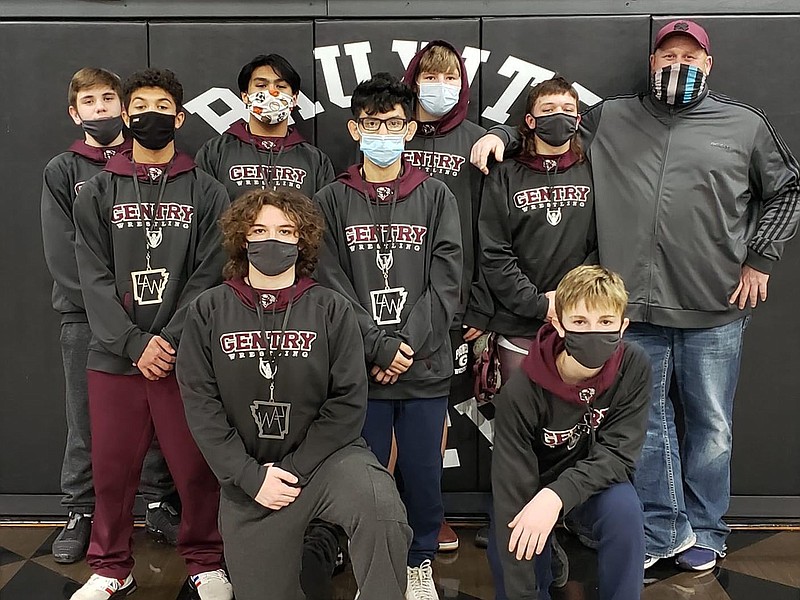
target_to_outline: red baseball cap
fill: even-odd
[[[656,49],[660,46],[664,39],[673,34],[683,34],[692,37],[706,52],[710,54],[710,43],[708,35],[704,28],[692,21],[684,19],[680,19],[671,22],[660,29],[655,38],[654,47]]]

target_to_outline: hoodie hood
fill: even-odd
[[[143,181],[152,181],[156,179],[160,176],[161,171],[153,172],[152,169],[163,169],[164,165],[155,165],[140,163],[133,163],[132,150],[125,150],[114,155],[105,166],[104,170],[117,175],[126,176],[133,176],[135,166],[138,178]],[[170,178],[192,171],[196,166],[191,156],[182,152],[176,152],[172,160],[169,164],[169,169],[168,174]]]
[[[245,306],[254,311],[256,310],[254,299],[254,292],[262,296],[264,305],[266,309],[284,310],[288,305],[290,299],[294,302],[311,288],[317,285],[315,281],[308,277],[301,277],[296,281],[294,286],[275,291],[273,290],[261,290],[253,288],[242,277],[225,280],[224,284],[231,287],[237,297]]]
[[[416,80],[419,63],[423,54],[430,48],[434,46],[441,46],[449,49],[455,53],[459,60],[461,73],[461,88],[458,103],[447,113],[438,120],[419,124],[417,135],[425,137],[444,135],[459,125],[466,119],[468,110],[470,91],[465,62],[459,51],[448,42],[441,40],[435,40],[430,42],[414,56],[406,70],[402,81],[414,89],[416,85]]]
[[[556,357],[565,350],[564,339],[560,337],[553,325],[548,323],[541,327],[522,366],[530,380],[553,394],[560,399],[572,404],[585,405],[590,404],[613,384],[617,377],[624,353],[624,345],[620,345],[611,357],[594,377],[575,384],[569,384],[563,381],[556,366]]]
[[[245,122],[241,120],[233,124],[225,133],[235,137],[247,144],[253,143],[260,152],[268,152],[283,149],[288,149],[292,147],[305,142],[305,138],[293,127],[289,127],[286,137],[260,136],[252,133]]]
[[[546,166],[546,161],[556,161],[556,169],[559,173],[565,171],[575,164],[579,162],[579,156],[570,149],[563,154],[556,156],[541,155],[531,156],[526,153],[521,153],[513,158],[518,162],[538,172],[546,172],[552,169],[552,165],[549,170]]]
[[[88,145],[83,138],[74,142],[68,149],[68,151],[81,156],[93,162],[104,165],[117,154],[126,151],[132,150],[132,139],[124,139],[122,143],[115,146],[97,147]]]
[[[398,200],[402,200],[408,196],[430,176],[426,172],[414,167],[404,159],[403,160],[400,176],[395,181],[389,182],[374,183],[366,182],[362,176],[360,164],[352,165],[343,173],[338,176],[338,181],[362,194],[366,188],[372,201],[389,203],[392,199],[391,193],[396,183],[399,196]]]

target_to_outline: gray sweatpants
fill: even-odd
[[[91,442],[86,369],[91,331],[87,322],[70,322],[61,324],[60,340],[65,379],[67,436],[61,475],[61,488],[64,495],[61,504],[70,510],[86,514],[93,513],[95,502],[91,466]],[[146,456],[141,477],[140,490],[147,502],[159,502],[174,492],[174,486],[165,461],[155,439]]]
[[[226,560],[237,600],[264,600],[269,597],[284,600],[300,600],[304,598],[299,579],[304,533],[310,521],[316,518],[342,526],[348,537],[351,561],[361,600],[404,600],[406,585],[406,559],[412,536],[404,508],[392,477],[369,450],[362,445],[354,444],[341,449],[325,460],[293,503],[277,511],[266,509],[237,489],[223,489],[220,502],[220,530],[223,538]]]

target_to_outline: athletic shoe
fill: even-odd
[[[484,526],[479,529],[476,533],[474,542],[477,547],[485,549],[488,548],[489,530],[489,526]]]
[[[70,600],[107,600],[123,598],[133,593],[136,589],[136,583],[131,573],[124,579],[118,579],[101,576],[97,574],[93,574],[83,586],[71,596]]]
[[[440,600],[434,584],[432,574],[431,560],[426,560],[421,563],[419,567],[407,567],[407,581],[406,600]]]
[[[212,571],[202,572],[189,578],[198,593],[200,600],[233,600],[233,592],[232,587],[224,570],[219,569]]]
[[[446,521],[443,521],[438,535],[438,552],[452,552],[457,550],[459,546],[459,538],[455,532]]]
[[[697,540],[696,536],[693,532],[690,538],[689,538],[677,548],[672,556],[676,556],[693,547]],[[662,557],[657,557],[650,555],[646,555],[644,561],[644,570],[646,570],[658,562]]]
[[[149,506],[146,512],[145,525],[147,532],[153,537],[159,541],[164,542],[175,547],[178,542],[178,534],[180,526],[180,516],[175,508],[168,501],[162,501],[157,507],[151,508]]]
[[[716,565],[717,559],[717,555],[715,551],[697,546],[694,546],[689,549],[677,555],[676,562],[677,566],[682,569],[688,571],[705,571],[713,569]]]
[[[56,563],[67,564],[78,562],[84,558],[89,544],[91,533],[92,516],[69,511],[68,521],[52,544],[52,554]]]

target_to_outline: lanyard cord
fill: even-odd
[[[369,193],[369,183],[366,181],[362,170],[362,177],[363,191],[372,222],[374,227],[378,248],[376,255],[376,264],[383,274],[386,289],[390,288],[388,280],[389,272],[393,264],[393,255],[391,246],[392,240],[392,227],[394,215],[398,200],[398,182],[399,176],[394,181],[392,187],[392,198],[390,202],[389,219],[386,228],[386,232],[379,224],[376,214],[376,209],[373,209],[372,202]],[[376,194],[376,204],[380,202]]]
[[[250,145],[257,158],[259,165],[259,172],[262,183],[261,185],[264,190],[269,186],[273,189],[275,188],[271,184],[273,176],[274,167],[276,167],[284,150],[285,146],[281,145],[276,156],[271,146],[269,149],[269,154],[268,167],[266,170],[262,158],[261,153],[257,148],[253,140],[253,135],[248,128],[249,137],[248,138]]]
[[[156,201],[152,208],[151,219],[145,219],[142,201],[142,195],[138,179],[138,164],[134,162],[133,185],[137,202],[139,209],[139,217],[145,237],[146,247],[146,261],[148,270],[151,268],[150,263],[150,249],[158,246],[161,240],[161,228],[151,230],[151,226],[157,219],[158,210],[160,207],[166,187],[169,169],[172,163],[171,159],[163,171],[159,185]]]
[[[293,304],[296,285],[293,285],[290,291],[290,296],[282,324],[280,336],[277,341],[275,351],[272,350],[267,339],[265,317],[260,295],[255,289],[251,287],[261,330],[262,339],[267,355],[267,362],[269,366],[270,392],[270,401],[272,399],[277,371],[278,361],[282,355],[281,348],[288,323]],[[274,326],[277,304],[277,297],[272,310],[272,321]]]

